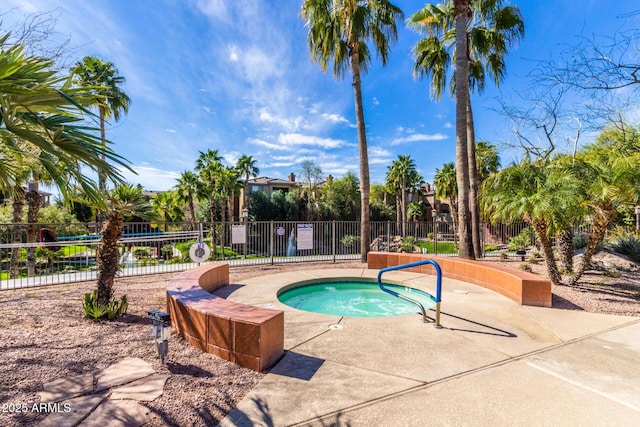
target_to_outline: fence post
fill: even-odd
[[[433,222],[434,238],[434,255],[438,256],[438,235],[437,222],[435,218],[434,218]]]
[[[332,222],[332,230],[331,234],[332,238],[332,249],[333,260],[334,264],[336,261],[336,222],[334,219]]]
[[[274,222],[272,219],[270,222],[270,231],[269,235],[270,243],[270,249],[271,265],[275,264],[274,263]]]
[[[390,221],[387,221],[386,239],[387,241],[387,251],[385,252],[390,252],[391,234],[390,225]]]

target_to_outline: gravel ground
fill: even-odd
[[[191,347],[178,337],[171,338],[168,364],[164,367],[157,357],[150,334],[152,322],[145,317],[149,309],[165,310],[165,287],[172,274],[119,279],[115,294],[129,297],[129,313],[117,321],[97,323],[83,318],[81,300],[84,293],[93,290],[95,283],[91,282],[0,292],[0,364],[2,371],[0,378],[0,425],[34,425],[46,416],[38,413],[9,413],[7,409],[10,404],[26,404],[30,407],[39,402],[37,392],[41,391],[44,383],[71,374],[94,373],[129,356],[138,357],[152,364],[159,373],[171,373],[162,396],[152,402],[142,402],[153,414],[148,426],[207,426],[216,424],[262,378],[262,374],[235,365]],[[640,316],[640,266],[607,253],[598,259],[602,268],[587,274],[577,287],[553,287],[553,307],[632,316]],[[262,267],[243,267],[231,269],[231,281],[289,270],[326,268],[327,264],[305,263]],[[330,268],[351,268],[364,266],[358,262],[340,262]],[[520,261],[495,261],[488,261],[519,268]],[[529,264],[535,273],[543,273],[543,265]]]

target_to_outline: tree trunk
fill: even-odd
[[[211,227],[211,236],[212,248],[213,260],[217,259],[217,241],[216,224],[215,225],[216,214],[215,209],[216,205],[215,200],[212,196],[210,199],[210,205]]]
[[[470,95],[469,95],[466,109],[467,121],[467,149],[470,187],[469,202],[471,222],[472,245],[474,257],[481,257],[483,253],[481,245],[480,232],[479,194],[478,190],[479,186],[479,181],[477,167],[475,144],[475,138],[474,123]]]
[[[459,54],[467,51],[467,39],[466,34],[467,18],[469,11],[469,0],[454,0],[456,23],[456,60],[455,69],[456,121],[456,175],[458,186],[458,230],[460,238],[459,257],[463,259],[473,259],[473,254],[470,229],[469,196],[469,175],[467,141],[467,108],[469,93],[468,62],[466,54]]]
[[[117,212],[113,212],[108,215],[101,232],[102,236],[99,246],[96,253],[96,258],[98,270],[97,281],[97,295],[99,304],[108,304],[113,298],[113,289],[116,276],[119,269],[119,264],[120,252],[118,246],[118,241],[122,235],[123,223],[123,217]]]
[[[189,194],[189,207],[191,215],[191,231],[195,231],[196,229],[195,224],[196,220],[195,207],[192,194]]]
[[[101,141],[102,149],[105,150],[106,148],[105,116],[105,107],[101,105],[99,107],[100,133],[101,135]],[[98,188],[101,194],[106,194],[106,175],[104,169],[100,168],[99,167],[98,171]],[[99,224],[105,220],[106,214],[103,210],[98,210],[96,213],[96,222]],[[106,158],[104,152],[100,155],[100,159],[104,162]]]
[[[361,84],[359,60],[357,45],[350,47],[350,63],[352,71],[354,96],[357,128],[359,154],[360,176],[361,214],[360,216],[361,250],[361,262],[366,262],[370,244],[369,193],[370,189],[369,172],[368,153],[366,135],[364,114],[362,102]]]
[[[573,266],[574,244],[573,242],[574,238],[573,226],[572,225],[562,229],[559,234],[558,238],[559,244],[558,243],[561,265],[563,272],[573,272]]]
[[[454,199],[450,199],[450,213],[452,217],[452,225],[454,237],[454,248],[458,247],[458,236],[457,232],[458,226],[458,212],[456,207],[455,206],[455,201]]]
[[[23,233],[22,216],[24,207],[25,197],[24,191],[21,186],[16,186],[13,198],[13,215],[12,219],[13,223],[12,228],[12,243],[16,244],[18,243],[22,243],[22,231]],[[11,248],[10,271],[9,269],[10,278],[18,278],[20,273],[19,262],[20,247],[18,247]]]
[[[610,210],[605,210],[599,215],[595,216],[591,230],[581,262],[577,272],[570,280],[569,284],[574,286],[589,267],[592,257],[596,252],[615,214],[615,209],[608,209]]]
[[[401,189],[397,188],[396,195],[396,232],[401,235],[402,220],[401,203],[401,199],[400,190]]]
[[[25,196],[28,208],[27,219],[28,224],[27,227],[27,243],[36,243],[39,241],[38,230],[38,215],[42,201],[40,195],[37,191],[28,191]],[[36,247],[32,246],[27,248],[27,266],[28,276],[32,277],[36,275],[36,258],[35,253]]]
[[[547,234],[547,224],[543,221],[537,221],[532,224],[542,247],[547,271],[549,278],[554,285],[563,285],[561,276],[558,270],[553,251],[552,241]]]
[[[402,223],[402,237],[406,237],[407,233],[407,229],[406,231],[408,221],[407,219],[407,215],[406,192],[407,194],[406,187],[406,176],[404,173],[402,176],[402,184],[401,195],[402,199],[401,201]]]

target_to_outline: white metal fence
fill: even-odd
[[[279,221],[235,223],[170,224],[126,223],[119,243],[121,247],[120,272],[122,276],[143,275],[181,271],[200,265],[190,257],[190,249],[199,239],[210,247],[211,256],[202,262],[224,261],[236,266],[312,261],[334,261],[360,258],[360,223],[351,221],[307,222]],[[101,236],[97,224],[0,224],[0,252],[2,263],[0,289],[7,289],[94,280],[97,272],[96,255]],[[457,255],[455,229],[451,223],[435,221],[400,224],[396,222],[371,222],[371,250],[392,252],[415,251],[437,255]],[[498,250],[503,251],[508,240],[526,229],[526,225],[496,226],[487,224],[482,226],[482,237],[490,251],[483,255],[499,255]],[[529,229],[532,244],[536,244],[533,232]]]

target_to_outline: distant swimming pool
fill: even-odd
[[[418,313],[416,305],[386,293],[380,289],[377,283],[370,280],[346,278],[320,281],[306,282],[290,285],[278,292],[278,301],[291,307],[306,311],[323,314],[353,317],[376,317],[395,316]],[[409,296],[423,304],[424,308],[428,310],[435,305],[434,298],[429,294],[418,289],[392,284],[385,283],[386,287],[401,294]]]

